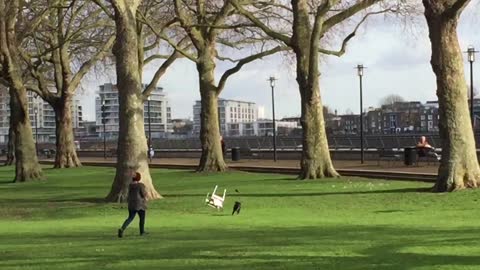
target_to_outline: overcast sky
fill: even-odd
[[[369,22],[350,43],[344,56],[340,57],[328,57],[322,61],[320,82],[323,103],[342,114],[349,110],[359,113],[359,95],[358,78],[354,68],[358,63],[366,66],[364,81],[364,107],[378,106],[381,98],[390,94],[399,94],[407,100],[423,101],[436,100],[435,87],[435,78],[429,63],[431,52],[425,20],[421,17],[414,27],[405,27],[400,23],[394,24],[378,19]],[[272,75],[278,78],[275,95],[276,117],[300,116],[300,98],[293,68],[289,65],[284,57],[278,55],[246,66],[229,80],[220,97],[255,102],[260,106],[265,106],[266,117],[271,117],[271,93],[267,78]],[[187,60],[179,60],[169,69],[159,85],[165,89],[169,97],[173,118],[191,118],[194,101],[199,99],[198,82],[195,65]],[[458,30],[461,47],[466,49],[471,44],[480,50],[480,37],[479,0],[473,0],[462,17]],[[86,82],[87,90],[82,92],[80,97],[86,119],[91,120],[95,119],[94,102],[94,95],[98,90],[98,85],[111,81],[110,78],[91,80]],[[480,54],[477,54],[477,61],[474,65],[474,85],[480,86]],[[150,79],[156,66],[153,66],[145,71],[145,81]],[[469,79],[469,66],[465,59],[466,75]],[[217,74],[218,79],[221,74]]]

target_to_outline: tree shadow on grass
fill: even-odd
[[[92,267],[107,265],[116,269],[128,269],[126,265],[122,265],[118,258],[124,261],[134,261],[137,269],[211,269],[260,269],[264,270],[277,269],[343,269],[354,270],[367,269],[371,270],[396,269],[408,270],[420,268],[425,269],[435,269],[442,266],[452,269],[475,269],[480,263],[480,257],[471,252],[479,240],[480,230],[476,228],[450,229],[386,226],[354,225],[340,225],[334,226],[301,226],[285,228],[268,226],[260,228],[243,227],[225,228],[220,225],[207,228],[203,227],[162,227],[150,228],[151,234],[144,238],[136,236],[136,228],[128,228],[124,239],[116,239],[114,227],[108,232],[89,228],[85,231],[63,232],[39,231],[25,234],[20,238],[5,234],[0,234],[0,241],[8,252],[2,255],[0,268],[7,267],[27,268],[34,265],[42,269],[52,269],[50,262],[56,262],[59,269],[66,269],[70,263],[87,258],[93,258],[86,266]],[[47,250],[38,248],[45,244],[50,246]],[[25,252],[29,253],[29,259],[25,260]],[[56,243],[53,247],[50,243]]]
[[[74,202],[89,203],[100,204],[104,204],[109,203],[104,197],[102,198],[96,197],[93,197],[89,198],[70,199],[66,199],[52,200],[55,202]]]
[[[0,185],[10,184],[14,184],[15,182],[12,180],[0,180]]]
[[[344,195],[354,195],[377,194],[388,194],[411,193],[430,193],[432,188],[403,188],[401,189],[380,190],[358,191],[350,191],[328,192],[308,192],[300,193],[302,192],[294,193],[246,193],[230,194],[230,197],[312,197],[321,196]],[[196,194],[192,193],[176,194],[177,193],[171,194],[165,193],[162,195],[166,198],[171,197],[205,197],[205,194]]]
[[[60,198],[56,199],[44,198],[36,198],[26,199],[20,198],[4,199],[0,199],[0,203],[22,203],[26,204],[45,203],[61,203],[76,202],[80,203],[99,204],[103,204],[110,203],[105,200],[105,198],[93,197],[89,197],[91,198]]]

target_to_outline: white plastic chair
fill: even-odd
[[[215,194],[216,191],[218,186],[216,185],[212,193],[212,195],[211,196],[208,192],[205,201],[205,203],[210,206],[217,209],[223,209],[223,205],[225,200],[226,193],[226,189],[224,189],[223,195],[222,197],[218,195]]]

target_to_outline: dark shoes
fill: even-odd
[[[123,230],[122,229],[118,229],[118,237],[121,238],[123,237]]]
[[[121,229],[118,229],[118,233],[117,234],[119,238],[122,238],[123,236],[123,232],[125,232]],[[141,231],[140,236],[144,236],[150,234],[147,232],[142,232]]]

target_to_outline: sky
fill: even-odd
[[[369,21],[349,44],[346,54],[341,57],[330,56],[322,58],[320,84],[323,103],[340,114],[348,112],[359,113],[359,79],[354,67],[359,64],[366,66],[363,79],[363,96],[364,108],[378,107],[381,99],[389,94],[398,94],[407,100],[424,102],[428,100],[436,100],[434,75],[429,62],[431,53],[425,19],[421,18],[416,19],[414,24],[388,21],[378,18]],[[300,98],[294,69],[289,59],[281,55],[275,55],[245,66],[241,71],[230,78],[220,97],[253,102],[265,108],[265,116],[271,118],[271,89],[267,79],[272,75],[278,79],[275,89],[275,102],[276,118],[300,116]],[[200,98],[196,68],[194,64],[185,59],[176,60],[158,84],[164,88],[169,98],[172,109],[172,118],[193,118],[193,103]],[[480,0],[472,0],[460,20],[458,31],[460,46],[466,50],[471,44],[480,50]],[[98,91],[98,86],[104,83],[115,81],[113,76],[92,79],[90,75],[79,97],[84,109],[84,119],[95,120],[94,97]],[[474,65],[474,84],[480,88],[480,52]],[[154,71],[161,62],[157,66],[153,64],[144,71],[144,80],[148,81],[153,75]],[[469,83],[469,66],[465,55],[465,73]],[[217,80],[222,75],[218,71]]]

